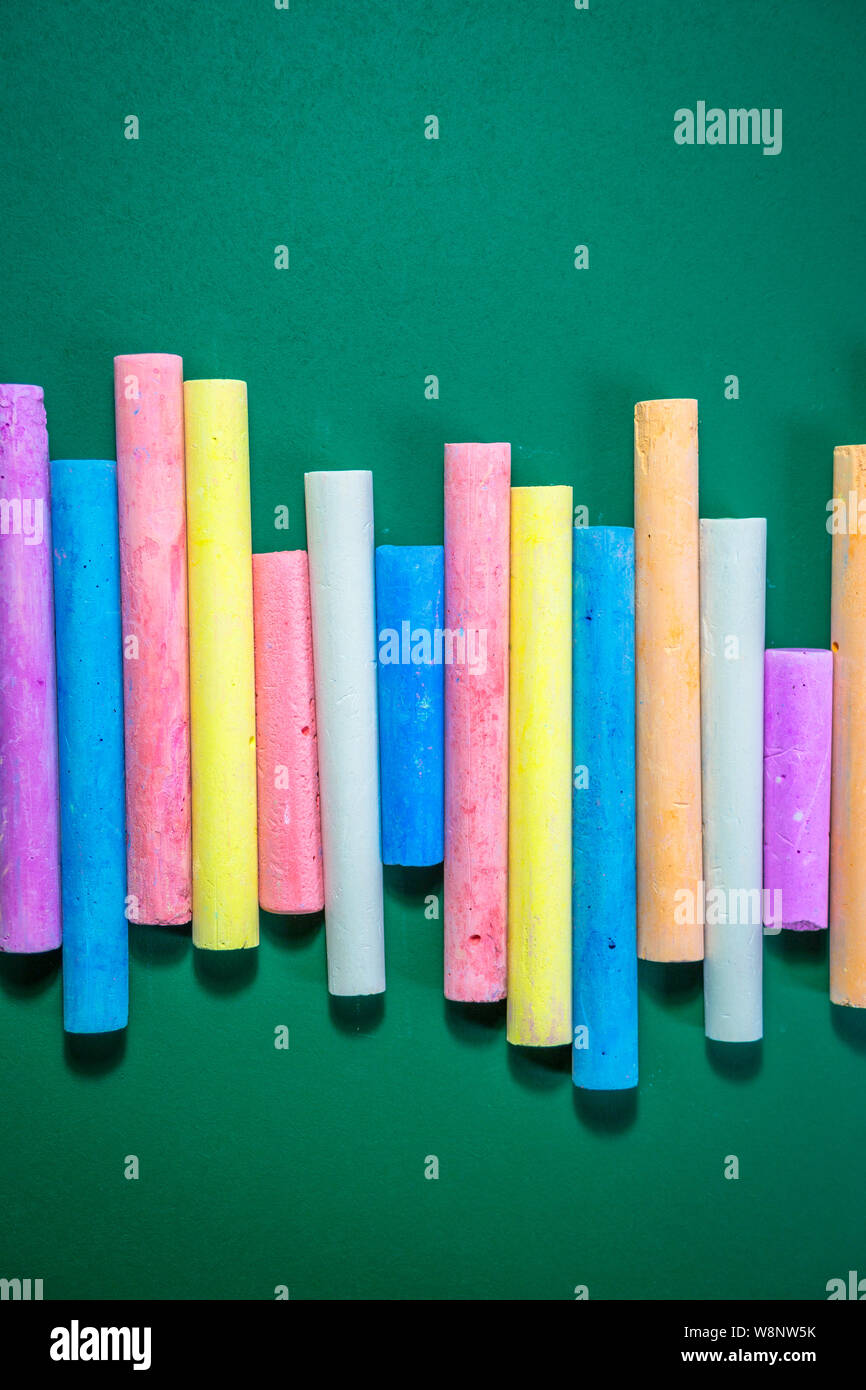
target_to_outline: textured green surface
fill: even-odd
[[[443,440],[511,439],[515,483],[571,483],[593,522],[630,523],[633,401],[659,395],[700,399],[702,514],[768,516],[768,644],[828,645],[831,445],[866,437],[862,79],[866,14],[859,0],[694,5],[687,0],[596,0],[582,13],[568,0],[382,0],[371,4],[216,0],[31,3],[3,7],[0,115],[4,279],[0,379],[44,384],[54,457],[113,454],[112,355],[140,350],[182,353],[188,376],[239,376],[249,381],[254,548],[304,546],[302,471],[315,467],[373,468],[378,542],[441,542]],[[134,927],[131,1027],[118,1049],[64,1045],[55,959],[0,963],[2,1091],[0,1276],[43,1277],[46,1297],[269,1298],[280,1283],[296,1298],[556,1298],[586,1283],[593,1298],[823,1297],[827,1279],[866,1265],[862,1157],[866,1144],[866,1020],[829,1006],[825,941],[768,939],[764,1049],[733,1063],[703,1041],[699,967],[641,967],[641,1086],[637,1102],[574,1100],[565,1058],[507,1048],[502,1017],[446,1006],[441,995],[441,923],[424,920],[423,893],[440,888],[435,873],[413,882],[388,874],[387,993],[382,1018],[337,1014],[326,993],[322,926],[264,918],[261,948],[237,963],[196,954],[183,934]],[[710,105],[784,108],[784,149],[676,147],[672,113],[702,98]],[[273,507],[290,505],[290,533],[273,531]],[[590,270],[573,269],[575,244],[590,245]],[[123,1179],[124,1155],[139,1155],[140,1180]],[[424,400],[426,374],[440,376],[441,400]],[[290,246],[291,270],[274,269],[274,246]],[[139,115],[140,140],[123,139],[125,115]],[[289,1052],[272,1047],[277,1024],[291,1028]],[[740,1180],[722,1178],[727,1154],[740,1156]],[[422,137],[428,113],[442,122],[438,143]],[[741,399],[724,400],[726,374],[739,375]],[[424,1157],[439,1157],[440,1180],[424,1180]]]

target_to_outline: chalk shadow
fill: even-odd
[[[447,1030],[457,1041],[472,1046],[483,1046],[499,1040],[506,1023],[507,1003],[505,999],[489,1003],[476,1003],[455,1001],[444,999],[444,1014]]]
[[[322,910],[304,914],[275,914],[260,908],[259,916],[261,936],[282,951],[292,952],[304,949],[311,945],[319,934],[324,922],[324,914]]]
[[[11,997],[24,1000],[36,998],[53,986],[60,973],[62,952],[59,948],[51,951],[23,954],[4,952],[0,953],[0,988]]]
[[[639,1101],[639,1090],[637,1086],[619,1090],[595,1090],[573,1086],[573,1105],[576,1114],[584,1125],[597,1134],[609,1136],[626,1133],[636,1123]]]
[[[87,1034],[64,1033],[64,1057],[67,1067],[78,1075],[95,1078],[108,1074],[121,1064],[125,1056],[127,1043],[127,1028],[105,1033]]]
[[[705,1037],[706,1056],[713,1071],[718,1075],[738,1083],[748,1082],[759,1074],[763,1063],[763,1039],[752,1042],[721,1042]]]
[[[539,1047],[511,1044],[507,1046],[507,1058],[509,1071],[518,1084],[532,1091],[551,1091],[562,1086],[566,1077],[571,1085],[572,1045],[568,1043],[547,1047]]]
[[[638,974],[639,986],[660,1003],[667,1006],[689,1003],[703,994],[703,969],[702,962],[659,963],[638,959]]]
[[[129,948],[130,956],[141,963],[160,967],[175,964],[182,960],[191,948],[191,928],[189,923],[179,926],[164,926],[129,923]]]
[[[371,1034],[381,1026],[385,1015],[385,991],[379,994],[351,996],[336,996],[328,993],[328,1007],[331,1021],[340,1032],[349,1035]]]
[[[764,935],[765,950],[799,974],[798,982],[804,988],[827,995],[828,987],[828,944],[829,932],[825,929],[813,931],[791,931],[783,928],[779,933]],[[802,973],[823,964],[825,968],[821,977],[813,982]]]
[[[394,865],[383,865],[384,886],[389,893],[403,902],[417,906],[419,899],[423,899],[432,894],[442,899],[443,864],[433,866],[413,867]]]
[[[256,947],[225,950],[212,950],[197,948],[193,950],[193,966],[196,979],[210,994],[224,996],[238,993],[249,987],[255,979],[258,969],[258,951]]]
[[[839,1005],[830,1001],[830,1012],[831,1024],[836,1035],[851,1049],[861,1054],[866,1054],[866,1010],[845,1005]]]

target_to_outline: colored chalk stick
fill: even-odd
[[[866,1009],[866,535],[860,521],[866,501],[866,444],[837,447],[834,452],[834,498],[842,505],[832,523],[831,643],[834,656],[832,740],[829,932],[830,936],[830,998],[836,1004]]]
[[[690,399],[639,402],[635,408],[635,588],[637,731],[636,793],[638,953],[642,959],[664,962],[701,960],[703,953],[703,932],[698,913],[678,913],[682,891],[697,897],[702,879],[701,814],[698,482],[697,402]]]
[[[0,384],[0,951],[31,954],[58,948],[61,942],[56,691],[48,441],[42,388],[37,386]]]
[[[437,546],[388,546],[376,549],[376,596],[378,639],[378,683],[382,837],[382,857],[385,864],[412,866],[434,866],[443,860],[444,810],[444,548]]]
[[[305,489],[319,757],[328,983],[332,996],[377,995],[385,990],[383,882],[380,841],[378,741],[376,689],[376,640],[373,495],[372,474],[366,471],[306,473]]]
[[[114,358],[114,414],[117,431],[117,484],[120,527],[122,629],[124,633],[124,720],[126,775],[126,870],[130,921],[170,926],[188,922],[192,913],[192,822],[190,818],[189,725],[189,625],[186,586],[186,494],[183,476],[183,362],[169,353],[141,353]]]
[[[444,502],[446,630],[456,645],[455,657],[445,668],[444,994],[448,999],[463,1002],[492,1002],[505,997],[508,899],[508,758],[510,498],[510,444],[459,443],[445,445]]]
[[[553,1046],[571,1042],[571,797],[572,552],[573,494],[570,486],[512,487],[510,532],[509,821],[507,968],[507,1039],[516,1045]]]
[[[56,625],[62,872],[64,1029],[72,1033],[103,1033],[125,1028],[128,1018],[128,943],[124,777],[123,685],[116,463],[102,460],[54,460],[51,464],[52,515]]]
[[[638,1084],[638,1040],[635,849],[634,547],[634,532],[628,527],[576,527],[574,531],[573,596],[573,1082],[578,1087],[594,1090],[625,1090]]]
[[[731,1043],[752,1042],[762,1037],[762,980],[763,924],[762,901],[763,690],[766,571],[766,522],[764,518],[700,520],[701,674],[703,854],[705,885],[704,975],[705,1033],[712,1040]]]
[[[256,727],[258,806],[259,904],[271,913],[298,914],[320,912],[324,904],[317,742],[308,561],[306,551],[297,550],[253,555],[253,592],[255,625]]]
[[[828,907],[831,743],[833,684],[833,652],[819,649],[772,649],[765,652],[764,733],[764,926],[800,931],[819,930],[828,926]]]
[[[140,354],[115,357],[114,371],[124,673],[124,700],[129,921],[175,926],[190,921],[192,893],[188,620],[182,359],[169,354]]]
[[[190,670],[193,891],[193,943],[198,947],[222,951],[259,945],[257,869],[255,721],[255,689],[249,463],[246,383],[232,380],[201,380],[184,382]]]

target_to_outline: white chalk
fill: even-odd
[[[726,519],[700,521],[701,696],[703,849],[705,889],[705,949],[704,972],[705,1030],[708,1038],[725,1042],[751,1042],[762,1037],[762,902],[763,687],[766,567],[766,519]]]
[[[373,503],[372,474],[366,470],[306,473],[305,488],[317,726],[329,992],[341,996],[378,994],[385,990],[383,884],[380,848]]]

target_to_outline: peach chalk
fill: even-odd
[[[135,354],[114,358],[118,504],[120,543],[126,785],[128,920],[142,923],[172,926],[190,922],[192,883],[191,842],[189,658],[182,358],[167,354]]]
[[[491,1002],[506,996],[506,963],[508,834],[510,455],[510,444],[445,444],[445,552],[446,634],[450,634],[452,657],[445,670],[445,826],[444,897],[445,996],[463,1002]]]
[[[259,903],[267,912],[292,914],[313,913],[323,909],[324,903],[308,554],[300,550],[252,555],[253,577],[258,813]]]
[[[637,403],[634,415],[636,692],[637,905],[639,958],[663,962],[695,961],[703,958],[703,931],[697,906],[702,876],[698,472],[697,402],[693,400],[662,400]]]
[[[836,1004],[866,1008],[866,538],[858,524],[860,507],[866,499],[866,444],[837,447],[834,452],[834,498],[842,500],[841,522],[834,515],[832,533],[831,644],[834,653],[832,739],[830,851],[830,998]]]

